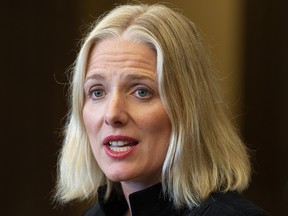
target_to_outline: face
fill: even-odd
[[[115,182],[132,182],[145,187],[156,183],[160,181],[161,171],[167,150],[171,131],[171,125],[169,119],[159,96],[156,72],[156,55],[154,51],[147,46],[126,41],[123,39],[106,39],[93,48],[89,59],[86,77],[84,85],[85,97],[85,102],[83,110],[84,123],[89,137],[93,153],[97,162],[102,170],[109,179]]]

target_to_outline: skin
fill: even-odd
[[[84,122],[90,141],[93,153],[97,162],[102,170],[109,179],[115,182],[120,182],[127,201],[129,206],[129,194],[143,189],[160,182],[162,165],[166,156],[171,130],[171,124],[164,108],[158,92],[158,86],[156,72],[156,55],[154,50],[147,46],[142,44],[127,41],[121,38],[107,39],[99,43],[92,49],[88,63],[86,78],[84,85],[85,97],[85,102],[83,110],[83,116]],[[133,146],[133,151],[122,158],[113,158],[106,153],[104,142],[111,137],[124,136],[136,140],[138,144]]]

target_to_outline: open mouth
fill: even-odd
[[[119,152],[124,152],[129,150],[134,146],[138,144],[138,142],[134,141],[134,142],[118,140],[119,141],[111,141],[106,144],[108,148],[109,147],[112,151]]]
[[[109,136],[107,137],[106,137],[103,144],[104,144],[105,148],[104,148],[106,153],[110,158],[119,159],[123,159],[129,156],[134,150],[139,142],[139,141],[134,139],[130,137],[118,136]]]

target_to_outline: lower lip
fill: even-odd
[[[110,146],[106,146],[104,147],[105,151],[105,154],[106,152],[107,156],[113,159],[118,159],[118,160],[127,158],[127,157],[131,155],[132,153],[136,148],[136,146],[131,146],[131,148],[127,149],[129,150],[119,152],[117,151],[113,151],[113,150],[108,147]]]

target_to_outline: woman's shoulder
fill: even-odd
[[[228,192],[226,193],[215,193],[213,194],[205,201],[198,207],[197,207],[190,211],[185,215],[190,216],[199,216],[203,215],[208,216],[219,216],[217,215],[226,216],[232,215],[235,216],[266,216],[270,215],[253,203],[244,198],[239,194],[235,192]]]
[[[176,215],[187,216],[244,216],[268,216],[270,215],[253,203],[244,198],[239,194],[235,192],[229,192],[225,193],[214,193],[205,201],[198,207],[193,208],[192,210],[181,211]],[[103,216],[105,215],[98,202],[89,208],[84,212],[83,216]]]

